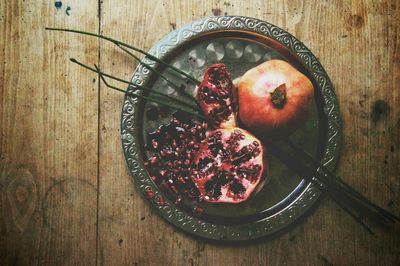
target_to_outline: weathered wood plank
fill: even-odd
[[[69,57],[77,57],[84,61],[97,61],[97,40],[73,36],[63,33],[51,33],[44,30],[45,26],[58,26],[74,28],[83,28],[95,32],[98,26],[97,9],[98,3],[94,0],[88,1],[69,1],[57,10],[54,1],[1,1],[0,6],[0,146],[0,236],[0,265],[24,265],[41,264],[52,265],[95,264],[96,256],[97,142],[97,83],[83,70],[69,63]],[[66,15],[67,5],[71,7]]]

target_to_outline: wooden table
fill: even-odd
[[[45,26],[77,28],[113,36],[147,50],[164,35],[176,28],[197,19],[213,15],[240,15],[256,17],[284,28],[301,40],[317,55],[331,78],[338,96],[344,123],[343,147],[338,173],[376,203],[400,215],[400,3],[396,1],[229,1],[194,0],[190,1],[113,1],[109,0],[65,1],[10,1],[0,1],[0,253],[0,265],[7,265],[240,265],[400,265],[400,228],[377,229],[377,235],[371,236],[328,199],[324,199],[315,211],[298,226],[277,238],[248,245],[234,246],[218,245],[195,239],[168,224],[149,208],[134,187],[134,180],[128,173],[120,142],[120,117],[123,95],[105,89],[96,76],[70,63],[67,59],[74,57],[91,64],[95,63],[114,74],[129,79],[136,63],[108,43],[92,38],[64,33],[46,32]]]

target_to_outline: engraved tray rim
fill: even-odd
[[[230,225],[214,224],[187,213],[167,200],[164,204],[160,204],[159,200],[162,195],[147,173],[141,153],[137,124],[140,118],[138,114],[139,106],[142,100],[125,95],[121,116],[121,139],[125,157],[130,174],[135,180],[135,186],[141,193],[143,199],[160,215],[169,222],[188,233],[205,239],[227,242],[247,241],[275,235],[298,220],[314,206],[321,194],[314,184],[309,183],[304,190],[294,201],[281,211],[262,220],[246,224]],[[161,59],[176,47],[194,39],[202,34],[224,31],[245,31],[262,35],[280,43],[293,53],[303,63],[318,85],[324,101],[324,112],[327,118],[327,143],[320,162],[332,170],[337,166],[341,146],[342,124],[338,102],[331,82],[327,74],[318,60],[304,44],[288,32],[270,23],[254,18],[239,16],[218,16],[205,18],[186,25],[167,34],[150,49],[149,53]],[[136,84],[143,84],[150,76],[150,71],[141,64],[138,64],[132,77],[131,81]],[[146,57],[143,61],[154,66],[158,65]],[[145,193],[150,190],[154,192],[154,197],[148,198]],[[132,87],[127,89],[132,91]]]

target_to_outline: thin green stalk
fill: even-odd
[[[201,115],[197,113],[171,105],[163,101],[153,98],[140,95],[132,93],[127,91],[111,85],[107,83],[105,79],[103,74],[95,64],[95,68],[97,69],[97,73],[99,74],[101,79],[107,87],[117,91],[121,92],[130,96],[135,97],[141,98],[148,101],[157,103],[164,106],[168,107],[172,109],[187,113],[196,117],[199,119],[204,120],[204,116]]]
[[[385,218],[393,222],[395,221],[400,222],[400,219],[396,216],[388,211],[380,207],[369,200],[359,192],[346,183],[340,178],[336,177],[330,170],[317,160],[309,153],[296,144],[291,141],[290,139],[286,139],[286,143],[293,149],[298,153],[304,156],[314,164],[314,166],[318,167],[326,173],[331,179],[326,181],[331,181],[337,183],[342,189],[346,191],[358,200],[365,203],[365,205],[376,210],[378,212]]]
[[[327,193],[337,204],[353,218],[361,225],[370,233],[373,234],[373,231],[358,217],[353,213],[349,206],[343,204],[342,200],[341,195],[337,194],[338,190],[335,190],[335,186],[330,186],[325,183],[321,185],[322,179],[321,181],[320,174],[315,170],[310,168],[297,160],[296,157],[290,155],[286,152],[282,150],[272,142],[264,138],[263,140],[270,153],[276,157],[280,160],[287,166],[301,176],[301,177],[314,184],[322,191]],[[317,178],[316,181],[313,177]]]
[[[375,235],[374,231],[364,223],[361,219],[351,212],[351,210],[344,204],[340,202],[341,201],[334,197],[331,197],[335,202],[337,204],[349,215],[359,224],[369,233],[372,235]]]
[[[129,55],[134,58],[134,59],[156,74],[162,79],[167,82],[167,84],[174,88],[177,92],[183,93],[184,95],[185,96],[191,100],[197,103],[197,100],[189,93],[184,90],[184,87],[176,85],[176,84],[171,81],[160,72],[148,64],[140,60],[140,58],[135,55],[127,49],[122,46],[118,44],[116,44],[117,46]]]
[[[153,60],[165,66],[170,68],[176,72],[186,77],[196,84],[196,85],[200,84],[200,81],[183,71],[154,56],[140,49],[133,46],[112,38],[98,34],[84,31],[70,29],[58,28],[47,27],[44,29],[54,31],[59,31],[75,33],[91,36],[94,36],[102,39],[107,40],[115,44],[118,44],[122,46],[126,47],[143,54],[145,55],[152,60]]]
[[[128,84],[139,90],[147,91],[154,94],[158,95],[163,96],[175,102],[190,108],[196,111],[200,110],[191,104],[173,97],[163,93],[150,89],[150,88],[139,85],[133,83],[119,78],[102,72],[99,73],[97,70],[90,67],[84,64],[73,58],[70,58],[70,61],[77,64],[82,67],[99,74],[101,74],[106,77],[119,81],[123,83]]]

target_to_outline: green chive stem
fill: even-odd
[[[393,222],[395,221],[400,222],[399,218],[386,210],[373,203],[365,197],[359,192],[346,183],[340,178],[336,177],[330,170],[316,159],[309,153],[293,142],[289,139],[286,139],[286,143],[293,149],[297,152],[304,156],[314,164],[314,166],[318,167],[326,173],[331,179],[330,181],[339,184],[340,188],[346,191],[355,198],[359,201],[364,203],[367,207],[375,209],[380,215],[389,220]],[[329,179],[323,179],[326,181]],[[324,177],[323,174],[320,176]]]
[[[111,85],[107,83],[105,79],[103,74],[95,64],[95,68],[99,71],[97,71],[101,79],[107,87],[117,91],[121,92],[130,96],[135,97],[141,98],[148,101],[157,103],[164,106],[168,107],[172,109],[187,113],[196,117],[204,121],[205,117],[201,115],[192,111],[180,108],[157,99],[136,94],[127,91]]]
[[[117,46],[133,58],[137,61],[143,65],[148,69],[158,75],[159,77],[165,81],[178,92],[185,94],[183,95],[185,96],[191,100],[197,103],[197,100],[189,93],[184,90],[184,87],[176,85],[176,84],[171,81],[160,72],[148,64],[140,60],[140,58],[135,55],[127,49],[122,46],[118,44],[116,44]]]
[[[119,81],[123,83],[128,84],[139,90],[148,91],[151,93],[158,95],[163,96],[175,102],[185,106],[191,108],[195,111],[196,111],[200,110],[191,104],[173,97],[158,91],[153,90],[147,87],[142,86],[119,78],[102,72],[99,73],[96,69],[94,69],[89,66],[84,64],[73,58],[70,58],[70,61],[77,64],[82,67],[94,72],[102,75],[109,78]]]
[[[186,77],[197,85],[200,84],[200,81],[183,71],[154,56],[148,53],[143,50],[115,39],[109,37],[94,33],[78,30],[59,28],[46,27],[45,29],[48,30],[55,31],[59,31],[75,33],[91,36],[97,37],[111,42],[126,47],[143,54],[145,55],[152,60],[157,62],[165,66],[170,68],[176,72]]]

